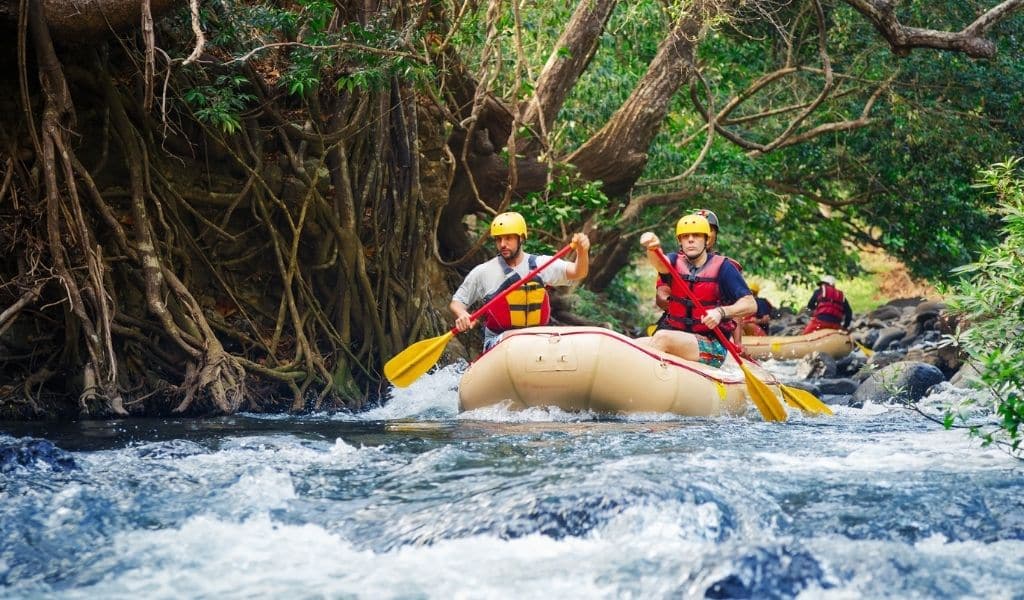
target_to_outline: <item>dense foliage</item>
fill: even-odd
[[[632,195],[694,189],[695,195],[683,203],[647,209],[638,227],[668,228],[681,211],[704,206],[717,210],[725,228],[719,246],[744,264],[748,272],[786,282],[808,282],[822,272],[851,275],[858,273],[857,247],[877,247],[904,261],[915,275],[941,281],[995,240],[996,220],[985,208],[990,200],[970,184],[977,169],[996,158],[1017,152],[1024,137],[1024,94],[1016,83],[1024,79],[1024,19],[1010,19],[997,27],[998,54],[992,60],[976,60],[957,54],[920,50],[898,57],[879,38],[875,29],[842,2],[825,5],[827,51],[836,84],[830,98],[807,120],[801,132],[822,124],[857,121],[870,102],[864,122],[766,153],[752,152],[718,135],[693,175],[677,178],[703,152],[705,123],[693,101],[720,107],[752,86],[761,77],[790,65],[800,69],[744,100],[732,117],[734,132],[762,144],[778,134],[794,115],[792,107],[807,104],[823,87],[817,30],[804,3],[754,3],[715,24],[698,50],[709,92],[699,82],[680,93],[650,151],[647,168]],[[551,135],[552,145],[564,154],[584,142],[621,105],[647,67],[671,18],[671,10],[651,1],[618,5],[590,66],[574,88]],[[520,39],[531,74],[540,69],[571,10],[568,2],[524,7]],[[915,2],[901,4],[900,15],[911,22],[955,29],[975,17],[984,2]],[[505,70],[497,74],[496,88],[508,98],[524,94],[517,70],[515,24],[511,15],[501,22]],[[485,41],[481,21],[465,20],[462,30],[468,55]],[[610,198],[605,211],[615,215],[622,199]]]
[[[985,250],[976,262],[956,270],[964,279],[956,288],[957,294],[951,306],[963,321],[964,329],[959,338],[959,344],[978,366],[981,380],[993,393],[996,399],[996,413],[1001,420],[997,428],[972,426],[972,431],[983,438],[986,444],[997,443],[1005,445],[1014,453],[1020,454],[1024,421],[1024,172],[1021,158],[1016,158],[984,169],[975,187],[998,199],[998,208],[992,211],[1001,217],[1000,244]],[[954,424],[957,414],[950,411],[946,419],[947,426]]]

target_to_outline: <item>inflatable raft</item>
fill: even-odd
[[[462,376],[459,389],[460,410],[470,410],[505,403],[512,409],[555,406],[567,411],[588,411],[613,414],[666,412],[689,416],[708,416],[745,413],[749,404],[744,374],[730,361],[720,369],[685,360],[636,344],[634,340],[607,329],[595,327],[535,327],[507,332],[497,345],[479,357]]]
[[[806,334],[791,336],[744,336],[742,340],[743,354],[751,358],[759,360],[771,358],[778,359],[786,359],[799,358],[816,351],[828,354],[835,358],[840,358],[850,353],[853,349],[853,343],[848,332],[844,330],[830,329],[822,329]]]

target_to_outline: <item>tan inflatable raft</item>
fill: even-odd
[[[828,329],[822,329],[807,334],[792,336],[742,336],[743,355],[759,360],[771,358],[778,359],[786,359],[799,358],[816,351],[828,354],[835,358],[840,358],[850,353],[853,349],[853,343],[848,332],[844,330]]]
[[[506,333],[501,342],[478,358],[463,375],[459,388],[460,410],[470,410],[507,402],[512,409],[555,406],[567,411],[589,411],[614,414],[667,412],[690,416],[708,416],[745,413],[748,405],[746,382],[741,370],[730,360],[723,370],[688,361],[638,345],[632,339],[607,329],[592,327],[536,327]]]

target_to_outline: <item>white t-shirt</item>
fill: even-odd
[[[480,301],[486,296],[499,288],[507,277],[500,263],[504,260],[500,255],[475,267],[467,276],[453,296],[453,300],[459,301],[467,308]],[[538,275],[545,285],[558,286],[568,285],[572,282],[566,276],[566,270],[572,264],[563,260],[557,260]],[[522,278],[526,276],[531,270],[529,263],[529,254],[523,252],[523,258],[513,270]],[[541,266],[550,260],[550,256],[536,255],[536,267]]]

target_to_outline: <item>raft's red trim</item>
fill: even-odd
[[[841,334],[845,337],[849,338],[849,333],[844,330],[836,329],[820,329],[810,333],[793,336],[751,336],[745,345],[758,348],[769,347],[776,345],[783,346],[797,344],[803,344],[820,341],[820,340],[837,334]],[[780,337],[787,337],[804,338],[785,341],[775,341],[756,343],[761,340],[768,340]],[[821,335],[812,338],[820,331]]]
[[[734,380],[723,379],[712,375],[702,370],[695,368],[688,364],[666,356],[654,353],[645,347],[635,344],[632,340],[612,331],[587,329],[583,331],[553,332],[533,332],[526,330],[517,330],[506,332],[499,343],[480,355],[477,360],[512,337],[524,335],[539,336],[565,336],[595,334],[610,337],[660,362],[667,363],[698,375],[707,379],[726,384],[746,383],[742,376]],[[756,364],[758,363],[749,359],[744,359]],[[776,380],[770,383],[777,383]]]

